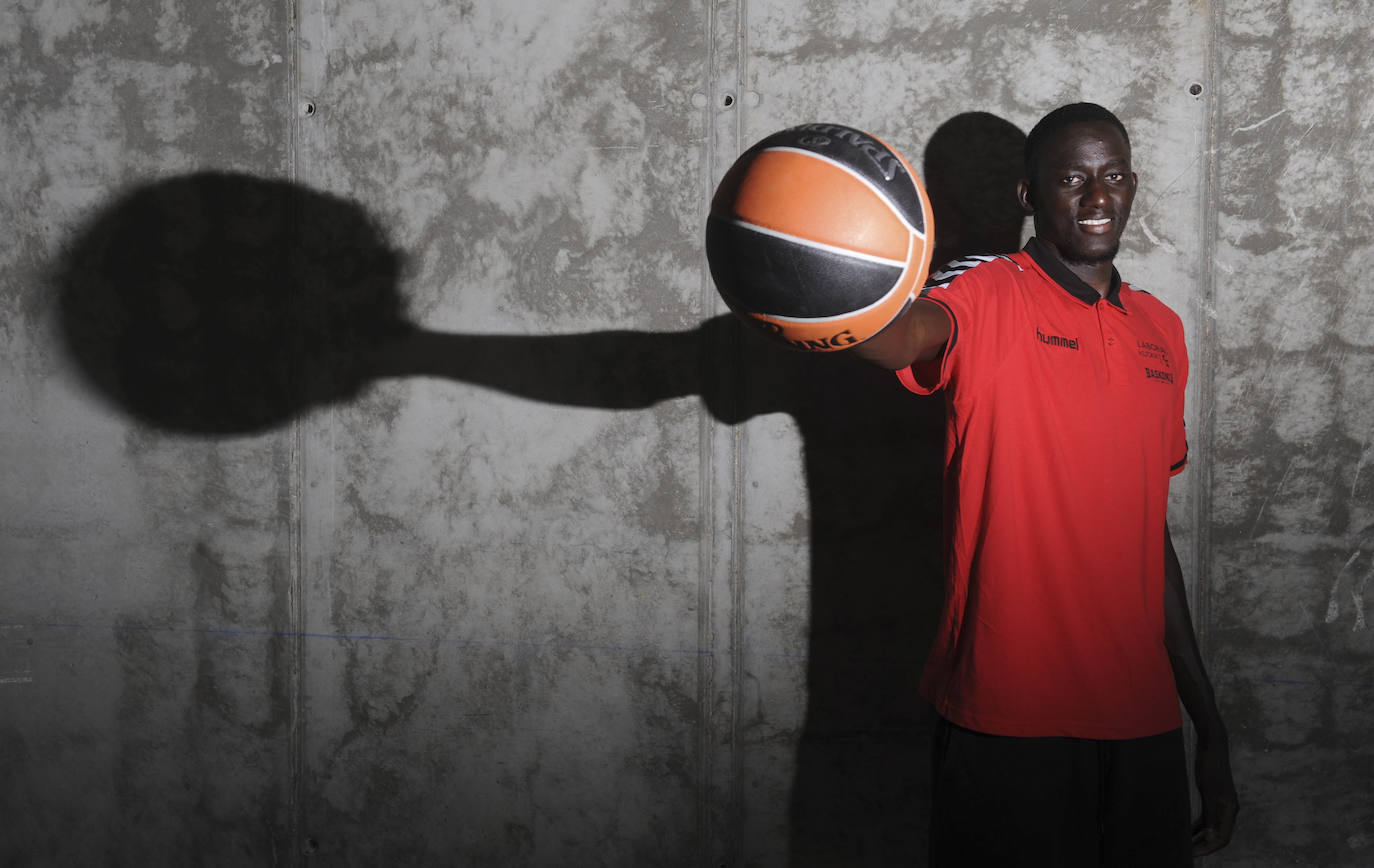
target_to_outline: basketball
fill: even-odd
[[[725,303],[746,321],[795,348],[822,352],[846,349],[876,335],[903,311],[927,278],[933,247],[933,224],[928,197],[908,161],[878,138],[843,124],[810,123],[774,133],[747,150],[726,173],[713,198],[706,231],[706,252],[713,280]]]

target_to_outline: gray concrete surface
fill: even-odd
[[[331,3],[23,1],[0,10],[0,334],[0,861],[4,864],[723,866],[922,864],[926,713],[913,691],[938,600],[934,559],[936,412],[857,363],[777,352],[724,320],[702,258],[703,218],[713,185],[742,148],[776,128],[807,120],[841,121],[879,134],[917,163],[938,126],[964,111],[988,111],[1023,128],[1059,103],[1088,98],[1116,109],[1132,131],[1141,186],[1120,269],[1181,313],[1191,341],[1190,469],[1176,481],[1170,517],[1190,577],[1197,624],[1230,725],[1243,811],[1233,846],[1204,865],[1367,866],[1374,858],[1374,682],[1365,595],[1374,566],[1374,296],[1360,286],[1374,260],[1371,26],[1366,2],[1133,0],[830,3],[795,0]]]

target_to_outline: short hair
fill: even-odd
[[[1032,129],[1027,137],[1024,151],[1026,176],[1033,184],[1036,179],[1038,161],[1047,143],[1068,126],[1083,123],[1106,123],[1114,127],[1121,135],[1129,151],[1130,145],[1129,135],[1119,118],[1105,107],[1092,103],[1080,102],[1062,106],[1045,115]]]

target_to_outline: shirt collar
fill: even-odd
[[[1066,291],[1086,304],[1092,305],[1103,298],[1111,304],[1124,311],[1125,307],[1120,298],[1122,282],[1117,270],[1113,266],[1108,294],[1100,296],[1098,292],[1075,274],[1036,237],[1031,237],[1025,246],[1025,250],[1042,270]]]

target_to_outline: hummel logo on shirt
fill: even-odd
[[[1055,335],[1045,335],[1038,326],[1036,329],[1036,336],[1039,341],[1050,346],[1052,346],[1075,350],[1079,349],[1079,338],[1068,338]]]

